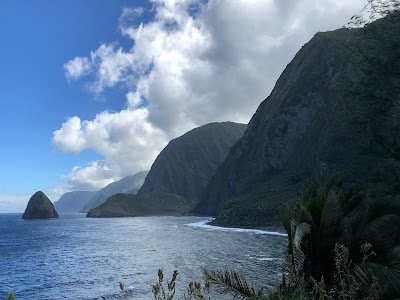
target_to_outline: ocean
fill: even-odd
[[[258,230],[225,229],[206,225],[208,218],[190,217],[147,217],[98,219],[86,218],[84,214],[61,214],[60,219],[46,220],[21,220],[21,214],[0,214],[0,299],[6,299],[8,291],[14,291],[17,300],[30,299],[152,299],[152,285],[158,281],[157,272],[159,268],[163,268],[166,279],[170,279],[174,270],[178,270],[176,299],[182,299],[188,283],[192,280],[202,280],[201,268],[206,266],[216,268],[234,268],[244,275],[253,285],[272,287],[281,279],[281,270],[287,238],[279,234],[268,234]],[[118,282],[123,282],[126,287],[122,292]]]

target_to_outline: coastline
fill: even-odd
[[[271,235],[286,237],[287,237],[287,235],[283,227],[271,227],[273,226],[265,227],[249,227],[245,228],[241,227],[227,227],[221,226],[217,224],[214,223],[215,218],[211,217],[210,216],[207,220],[203,220],[198,222],[187,224],[188,226],[202,228],[208,230],[234,231],[235,232],[244,232],[260,234]]]

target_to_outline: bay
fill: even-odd
[[[0,299],[5,299],[8,291],[13,291],[19,299],[152,299],[152,285],[157,282],[157,269],[163,268],[166,279],[170,279],[173,271],[178,269],[177,292],[177,299],[182,297],[190,280],[202,279],[201,268],[207,266],[215,268],[234,268],[247,277],[249,281],[257,286],[272,286],[280,280],[283,259],[286,240],[285,236],[267,234],[254,230],[226,229],[204,225],[210,219],[194,217],[146,217],[95,219],[86,218],[84,214],[65,214],[54,220],[21,220],[21,214],[0,214]],[[124,292],[119,289],[119,281],[126,285]]]

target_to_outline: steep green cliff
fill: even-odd
[[[27,207],[23,215],[22,214],[22,219],[41,219],[60,218],[54,207],[52,203],[46,195],[42,191],[38,191],[31,197],[27,205]]]
[[[150,192],[167,193],[175,194],[186,198],[191,205],[197,203],[201,196],[205,187],[215,171],[217,167],[226,157],[233,144],[243,135],[246,125],[229,122],[211,123],[192,130],[185,134],[171,141],[162,151],[154,162],[144,183],[137,194],[142,195]]]
[[[149,215],[182,215],[188,213],[198,202],[207,184],[218,166],[226,157],[231,146],[243,135],[246,125],[229,122],[211,123],[192,130],[185,134],[171,141],[161,152],[153,164],[142,186],[136,196],[119,194],[118,197],[111,197],[101,206],[90,211],[87,216],[94,217],[128,216]]]
[[[92,196],[84,207],[82,212],[87,212],[94,208],[99,206],[107,200],[111,196],[120,193],[135,194],[143,184],[148,173],[148,171],[141,171],[131,176],[127,176],[117,181],[112,183],[101,189]]]
[[[399,77],[398,68],[399,31],[400,25],[398,12],[363,29],[340,29],[336,31],[316,34],[313,39],[302,48],[281,75],[269,97],[263,101],[252,118],[243,137],[232,148],[227,158],[218,168],[207,188],[204,196],[195,209],[196,214],[217,215],[217,223],[234,226],[264,226],[279,223],[279,209],[280,205],[298,195],[306,179],[310,177],[315,177],[321,180],[336,174],[343,176],[346,182],[351,182],[358,178],[367,178],[378,161],[377,158],[362,154],[362,149],[368,146],[375,137],[373,133],[375,127],[382,131],[398,126],[399,114],[398,106],[388,104],[388,99],[395,97]],[[381,97],[389,91],[393,92],[387,97]]]

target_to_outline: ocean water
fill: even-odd
[[[8,291],[13,291],[19,299],[152,299],[152,285],[157,282],[157,270],[163,267],[166,279],[171,278],[173,270],[179,270],[176,299],[181,299],[189,281],[196,279],[202,279],[201,268],[207,266],[219,268],[228,267],[237,269],[252,283],[257,286],[272,286],[280,280],[286,238],[278,233],[267,234],[261,231],[217,228],[206,224],[208,218],[188,217],[147,217],[96,219],[86,218],[84,214],[66,214],[55,220],[21,220],[21,214],[0,214],[0,299],[5,299]],[[119,289],[119,281],[126,285],[124,292]]]

